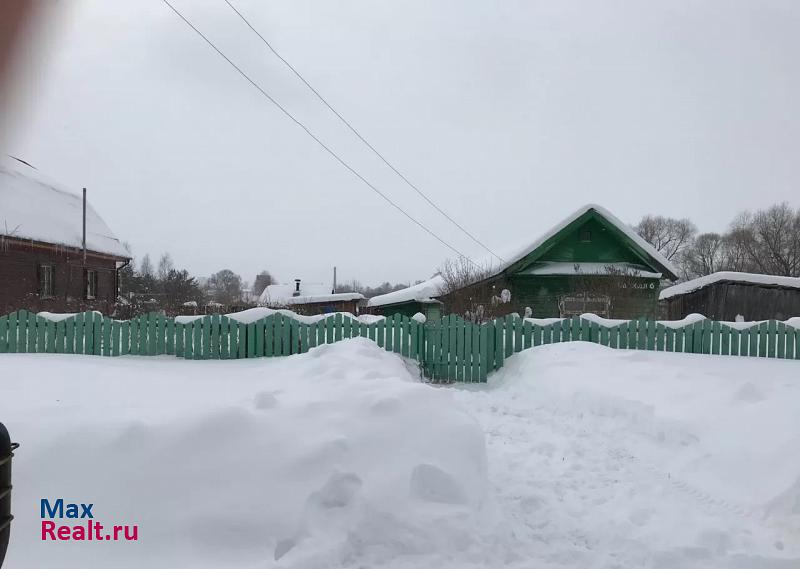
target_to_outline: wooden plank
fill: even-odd
[[[149,322],[148,313],[139,317],[139,355],[149,355],[149,344],[148,340]]]
[[[194,327],[196,320],[192,321],[184,325],[184,359],[194,359]]]
[[[664,351],[665,345],[666,327],[662,324],[658,322],[653,322],[655,325],[655,351]]]
[[[343,327],[342,318],[342,313],[335,313],[333,320],[334,322],[334,341],[340,341],[342,338],[342,331]]]
[[[8,353],[8,315],[4,315],[0,317],[0,353]]]
[[[506,320],[499,318],[494,321],[495,325],[495,370],[500,370],[503,366],[505,354],[505,338],[506,340],[505,328]]]
[[[346,339],[352,337],[352,318],[348,315],[340,315],[342,323],[342,337]]]
[[[630,322],[623,322],[618,325],[617,330],[617,347],[620,349],[628,349],[628,341],[629,335],[628,330]]]
[[[121,324],[118,320],[113,320],[110,325],[111,331],[111,336],[110,340],[111,344],[110,349],[111,347],[110,355],[115,357],[120,355],[120,334]]]
[[[513,348],[513,353],[520,352],[523,348],[523,320],[519,317],[512,317],[512,324],[514,333]]]
[[[162,314],[158,312],[156,319],[156,354],[161,355],[166,354],[166,328],[167,318]]]
[[[203,334],[209,327],[204,323],[210,316],[205,316],[194,321],[193,326],[193,335],[192,342],[193,346],[192,351],[194,360],[204,359],[205,356],[203,352]]]
[[[170,317],[170,318],[165,319],[165,328],[164,332],[165,336],[165,353],[171,355],[175,355],[175,322],[174,318]]]
[[[293,318],[289,318],[289,338],[290,354],[295,354],[299,353],[300,349],[299,332],[299,322]]]
[[[94,321],[95,313],[87,311],[83,313],[83,351],[80,353],[87,354],[93,354],[94,350]],[[54,338],[48,338],[48,345],[52,344],[54,352],[55,350],[55,345]],[[50,333],[50,329],[48,326],[48,336],[52,336]]]
[[[540,346],[543,342],[543,327],[537,324],[532,324],[532,343],[533,347]]]
[[[776,322],[776,344],[775,357],[781,359],[785,359],[786,355],[786,325],[782,322]]]
[[[530,349],[533,345],[533,324],[529,321],[523,319],[523,344],[522,349]]]
[[[130,321],[121,321],[120,324],[120,355],[126,355],[130,353]],[[177,356],[177,350],[176,353]]]
[[[129,348],[128,353],[132,355],[138,355],[138,339],[139,335],[138,330],[138,319],[133,319],[129,321]]]
[[[730,355],[730,329],[727,325],[723,325],[719,323],[717,323],[719,326],[719,349],[718,353],[721,355]]]
[[[402,346],[401,340],[402,328],[402,315],[396,313],[394,321],[393,344],[393,351],[396,353],[400,353]]]
[[[255,358],[257,354],[256,322],[250,322],[246,324],[246,336],[247,340],[246,355],[247,358]]]
[[[459,380],[459,371],[458,369],[460,364],[458,357],[458,340],[459,330],[460,330],[463,335],[463,329],[459,328],[458,323],[459,318],[455,316],[451,315],[450,320],[449,345],[448,348],[448,380]],[[460,380],[464,380],[462,376]]]
[[[267,357],[273,357],[275,354],[275,333],[276,317],[274,314],[268,316],[263,319],[264,333],[264,355]]]
[[[664,349],[668,352],[675,352],[675,331],[673,328],[665,326],[665,344]]]
[[[102,334],[103,341],[102,350],[102,356],[111,356],[112,352],[112,334],[113,322],[109,318],[105,317],[102,320],[103,327]]]
[[[769,336],[769,321],[761,323],[758,327],[758,357],[767,357],[767,353]]]
[[[776,320],[769,320],[766,324],[767,348],[766,355],[770,358],[775,358],[776,354],[777,333]]]
[[[23,309],[17,312],[17,324],[18,328],[17,335],[17,353],[27,353],[28,349],[28,311]]]
[[[103,334],[102,330],[104,318],[101,314],[96,314],[94,320],[94,355],[102,355],[102,348]]]
[[[489,364],[491,352],[490,347],[492,343],[490,336],[490,326],[487,324],[477,326],[479,333],[479,381],[486,383],[489,369]]]
[[[785,355],[786,359],[795,359],[794,341],[794,337],[795,329],[788,325],[785,326],[786,334],[786,350]]]
[[[747,329],[749,351],[748,355],[751,357],[757,357],[759,352],[759,330],[760,326],[756,324]]]
[[[285,315],[281,315],[280,332],[279,344],[281,348],[280,353],[276,355],[286,356],[291,354],[291,327],[290,318]],[[328,320],[332,322],[332,319]]]
[[[701,328],[702,332],[701,341],[701,349],[703,354],[710,354],[712,349],[713,337],[713,322],[706,319],[701,322],[702,326]]]
[[[573,316],[570,320],[570,341],[582,341],[582,327],[581,320],[579,316]]]
[[[264,318],[255,321],[255,353],[256,357],[263,357],[265,354],[265,329]]]
[[[55,352],[61,354],[65,353],[66,337],[66,327],[64,321],[60,320],[61,321],[56,322],[55,329]]]
[[[409,357],[410,353],[410,322],[413,322],[407,316],[403,315],[401,320],[400,327],[401,331],[400,335],[401,343],[401,355],[405,357]]]
[[[8,353],[17,353],[18,341],[17,342],[18,328],[17,320],[19,314],[15,311],[8,315],[7,324],[7,349]]]
[[[463,354],[461,354],[461,362],[463,370],[463,382],[473,382],[473,340],[474,334],[473,330],[474,326],[470,321],[462,321],[463,331]]]
[[[198,320],[201,328],[201,343],[199,347],[199,351],[202,359],[212,359],[212,346],[211,342],[212,328],[212,315],[207,315]]]
[[[729,354],[734,356],[738,356],[740,352],[740,338],[741,334],[736,328],[729,328],[730,344],[730,349]]]
[[[220,359],[231,359],[230,344],[230,327],[231,321],[226,315],[219,315],[214,327],[218,330],[217,341],[217,348]]]
[[[38,321],[41,317],[37,316],[34,312],[28,312],[27,323],[27,334],[28,338],[27,343],[27,349],[28,353],[36,353],[39,351],[38,346]]]

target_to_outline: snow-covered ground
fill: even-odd
[[[0,357],[0,416],[21,446],[14,462],[14,521],[8,568],[178,568],[359,567],[418,568],[512,567],[795,568],[800,559],[800,362],[683,354],[619,351],[582,343],[548,345],[518,354],[486,385],[434,387],[419,383],[414,366],[360,338],[284,358],[234,361],[186,361],[168,357],[143,358],[13,354]],[[98,522],[140,525],[138,542],[42,542],[40,536],[39,499],[61,497],[70,502],[92,502]]]

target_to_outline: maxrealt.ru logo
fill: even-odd
[[[119,525],[107,526],[95,520],[92,503],[65,503],[61,497],[51,502],[47,499],[41,499],[40,514],[42,519],[41,540],[66,541],[138,541],[138,525]],[[80,522],[67,523],[53,521],[53,520],[83,520]]]

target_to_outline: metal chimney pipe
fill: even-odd
[[[333,268],[333,277],[332,294],[336,294],[337,284],[337,269],[335,265]]]
[[[82,208],[83,212],[82,223],[82,242],[83,264],[86,265],[86,223],[87,195],[87,191],[85,187],[83,189],[83,199]]]

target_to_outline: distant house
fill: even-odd
[[[258,299],[258,305],[276,309],[285,308],[301,314],[308,315],[338,312],[348,312],[354,314],[358,314],[364,302],[364,296],[359,293],[334,293],[332,286],[319,283],[305,283],[296,278],[294,284],[278,284],[268,285]]]
[[[800,278],[735,272],[718,272],[678,284],[662,290],[659,296],[662,316],[669,319],[680,319],[691,313],[699,313],[710,319],[725,321],[734,321],[739,317],[747,321],[774,319],[783,320],[800,315]]]
[[[118,270],[130,261],[130,256],[119,240],[91,205],[86,207],[86,251],[85,262],[82,247],[83,212],[82,197],[50,182],[35,169],[18,160],[6,159],[0,162],[0,315],[19,309],[34,311],[68,312],[96,310],[108,315],[114,312],[118,291]]]
[[[439,296],[444,282],[441,276],[437,274],[426,281],[416,284],[407,288],[370,298],[367,302],[367,310],[373,314],[390,316],[396,313],[410,317],[418,313],[425,315],[428,320],[437,320],[441,315],[442,302],[435,297]]]
[[[461,314],[490,307],[498,314],[511,312],[528,313],[535,317],[565,317],[587,313],[616,318],[655,317],[658,306],[658,295],[662,280],[677,281],[677,269],[661,254],[628,226],[602,207],[590,204],[582,207],[533,241],[504,257],[503,262],[491,268],[482,280],[454,291],[442,292],[443,278],[436,277],[419,285],[370,299],[369,309],[385,314],[393,312],[407,313],[421,311],[423,305],[434,300],[443,303],[444,312]]]

